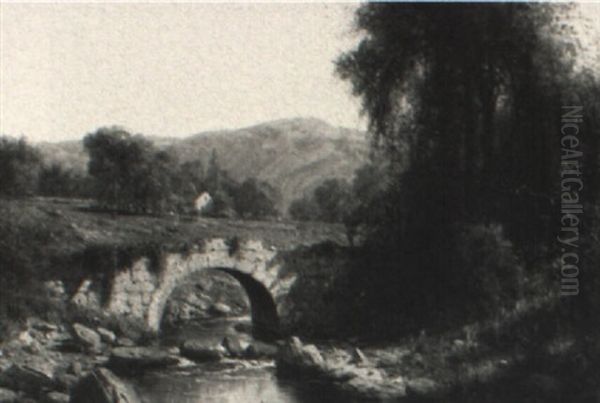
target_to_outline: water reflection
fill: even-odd
[[[148,374],[137,381],[137,387],[144,402],[149,403],[237,403],[248,402],[271,403],[318,403],[347,402],[320,383],[305,381],[279,380],[275,375],[273,368],[218,369],[201,367],[188,372],[171,372]]]
[[[282,380],[276,376],[273,362],[254,362],[235,360],[226,360],[221,362],[201,364],[182,370],[177,370],[149,373],[133,381],[144,403],[324,403],[352,403],[352,400],[337,394],[330,388],[319,382],[307,380]],[[199,340],[208,345],[215,345],[221,342],[224,336],[232,336],[252,343],[251,336],[235,330],[235,324],[250,324],[250,317],[242,318],[223,318],[185,324],[185,326],[163,333],[162,345],[179,345],[186,340],[192,339]]]

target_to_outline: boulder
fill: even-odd
[[[441,388],[439,384],[433,380],[425,377],[411,379],[406,382],[406,393],[409,397],[418,399],[433,398],[441,396]]]
[[[277,363],[278,369],[288,370],[300,372],[310,372],[322,370],[325,365],[325,362],[320,352],[316,346],[312,345],[303,345],[299,338],[294,336],[278,350],[277,359]]]
[[[115,344],[117,338],[114,332],[102,327],[98,327],[96,330],[98,334],[99,334],[102,341],[108,344]]]
[[[80,380],[71,393],[69,403],[141,403],[141,400],[132,386],[122,380],[106,368],[97,368],[88,376]]]
[[[133,347],[136,345],[134,341],[126,337],[119,337],[116,341],[116,345],[124,347]]]
[[[374,398],[379,391],[381,384],[385,381],[382,372],[376,369],[368,369],[353,367],[348,368],[346,373],[349,380],[346,386],[347,388],[363,395],[372,395]]]
[[[226,336],[223,340],[221,344],[225,349],[228,355],[232,357],[236,357],[237,358],[245,356],[245,350],[249,347],[249,343],[243,341],[236,337]]]
[[[9,388],[23,391],[31,395],[37,395],[44,390],[53,389],[55,388],[56,384],[53,378],[53,368],[44,366],[40,368],[39,364],[35,366],[21,365],[14,364],[4,372],[0,378],[0,384]]]
[[[369,369],[366,373],[360,373],[360,371],[365,371],[367,368],[358,368],[356,366],[358,374],[343,385],[343,389],[347,391],[354,396],[358,395],[368,401],[403,401],[406,396],[406,385],[402,377],[398,377],[394,379],[387,378],[382,371],[374,368]]]
[[[146,370],[164,368],[178,363],[178,359],[170,354],[166,351],[157,348],[145,347],[118,347],[113,349],[108,361],[108,367],[119,373],[138,373]]]
[[[222,358],[223,354],[223,348],[212,346],[206,345],[206,343],[202,341],[196,340],[189,340],[184,342],[180,349],[181,351],[181,355],[192,360],[197,361],[203,362],[214,361],[218,361]]]
[[[29,329],[20,333],[17,338],[17,343],[27,352],[33,354],[37,354],[42,350],[42,346],[40,342],[37,338],[35,333],[36,333],[33,329]]]
[[[18,397],[17,393],[9,389],[0,387],[0,403],[16,403],[18,398]]]
[[[255,341],[247,347],[244,353],[244,357],[252,359],[258,358],[273,357],[277,357],[278,349],[276,345],[271,344],[258,341]]]
[[[95,331],[81,324],[75,323],[73,326],[73,332],[76,339],[85,349],[95,352],[101,351],[102,347],[102,343],[100,335]]]
[[[357,347],[353,349],[351,356],[350,363],[354,364],[358,366],[367,366],[369,365],[369,361],[368,359],[361,350]]]
[[[78,376],[64,372],[63,372],[56,375],[55,378],[56,386],[59,391],[66,392],[70,391],[77,383],[80,379]]]
[[[54,391],[49,393],[45,395],[44,403],[69,403],[69,399],[70,399],[69,395],[59,392]]]
[[[28,321],[28,326],[31,328],[44,333],[58,332],[59,330],[59,326],[39,319],[34,318],[30,318]]]
[[[72,374],[76,375],[77,376],[82,376],[83,370],[83,364],[79,361],[73,360],[75,361],[72,361],[69,368]]]
[[[232,309],[227,305],[223,303],[214,303],[209,309],[209,313],[215,316],[226,316],[231,313]]]
[[[43,286],[47,296],[53,300],[62,302],[67,300],[67,294],[66,289],[64,283],[60,280],[52,280],[44,282]]]
[[[242,333],[248,334],[252,334],[253,328],[253,327],[252,323],[240,322],[236,323],[233,327],[237,332]]]

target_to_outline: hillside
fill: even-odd
[[[325,179],[334,177],[350,179],[357,168],[366,161],[368,148],[364,133],[350,129],[334,127],[323,121],[312,118],[295,118],[268,122],[242,129],[200,133],[181,139],[151,138],[158,147],[174,150],[182,162],[198,158],[206,164],[213,149],[217,152],[220,165],[239,181],[251,176],[266,181],[279,190],[283,198],[279,206],[281,211],[286,211],[292,200],[310,191]],[[80,170],[86,170],[87,158],[79,141],[56,143],[39,143],[45,160],[49,162],[59,162],[69,167]]]

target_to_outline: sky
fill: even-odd
[[[333,62],[340,53],[355,46],[361,37],[353,29],[353,16],[358,3],[251,4],[235,3],[142,3],[124,4],[114,3],[62,4],[57,2],[26,4],[0,2],[0,134],[26,137],[32,141],[56,141],[79,138],[101,126],[121,125],[132,132],[156,136],[181,137],[208,130],[240,128],[271,120],[303,116],[320,118],[334,125],[364,130],[367,121],[359,115],[359,100],[351,95],[349,84],[335,76]],[[595,34],[584,39],[596,47],[600,42],[600,3],[585,4],[582,13]],[[600,50],[587,53],[600,61]]]
[[[321,118],[334,125],[361,129],[366,123],[359,116],[359,101],[350,94],[350,85],[334,75],[334,61],[340,53],[353,47],[359,39],[352,25],[355,4],[136,4],[23,4],[1,3],[0,19],[0,133],[13,136],[24,136],[32,141],[54,141],[79,138],[101,126],[121,125],[137,134],[181,137],[207,130],[238,128],[276,119],[306,116]]]

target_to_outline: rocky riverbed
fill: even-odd
[[[187,340],[180,346],[162,347],[155,345],[138,345],[130,339],[118,336],[110,330],[100,327],[92,328],[79,323],[57,325],[37,319],[29,319],[24,330],[15,337],[1,346],[0,365],[0,402],[107,402],[140,401],[124,379],[142,374],[147,371],[158,370],[172,367],[186,368],[201,362],[227,360],[227,359],[272,360],[277,353],[277,346],[259,342],[248,343],[241,337],[226,336],[219,344],[209,344],[202,340]],[[127,395],[129,400],[119,400],[118,395]]]
[[[200,363],[233,360],[276,362],[278,376],[282,378],[305,379],[319,379],[352,396],[383,401],[413,395],[435,393],[438,386],[435,382],[425,379],[408,379],[397,375],[391,376],[358,348],[322,346],[302,343],[296,336],[274,345],[251,340],[244,337],[226,336],[218,343],[189,339],[176,346],[166,347],[138,345],[130,339],[118,336],[112,331],[102,327],[89,327],[79,323],[57,325],[37,319],[29,319],[25,329],[14,338],[2,345],[0,360],[0,402],[46,402],[50,403],[69,402],[77,403],[102,402],[141,402],[137,393],[127,380],[147,372],[171,368],[189,368]]]
[[[312,343],[294,336],[271,344],[252,340],[243,322],[225,318],[218,319],[227,322],[227,331],[209,326],[210,337],[194,338],[191,333],[160,346],[156,340],[132,339],[105,327],[79,323],[56,324],[31,317],[20,332],[0,346],[0,403],[19,402],[125,403],[146,401],[133,386],[148,373],[160,373],[166,378],[178,373],[188,373],[186,382],[195,382],[194,377],[206,377],[208,368],[213,368],[210,377],[201,381],[209,388],[216,384],[227,390],[230,375],[219,371],[239,368],[274,368],[277,378],[300,386],[318,383],[338,392],[335,396],[346,396],[333,401],[353,402],[384,401],[477,402],[481,396],[489,396],[488,402],[513,403],[513,396],[532,396],[527,402],[561,402],[567,385],[550,373],[519,369],[525,357],[522,353],[493,349],[473,327],[466,326],[457,332],[440,336],[421,335],[385,344],[355,340]],[[548,352],[557,356],[570,345],[565,341],[548,345]],[[473,399],[465,399],[465,389],[473,385],[482,385],[483,391],[479,390]],[[510,388],[506,388],[502,380],[505,375],[516,372],[519,376],[508,378]],[[268,400],[264,401],[313,402],[311,396],[298,400]],[[274,371],[263,371],[259,382],[274,382],[264,377]],[[156,399],[151,402],[167,403]]]

